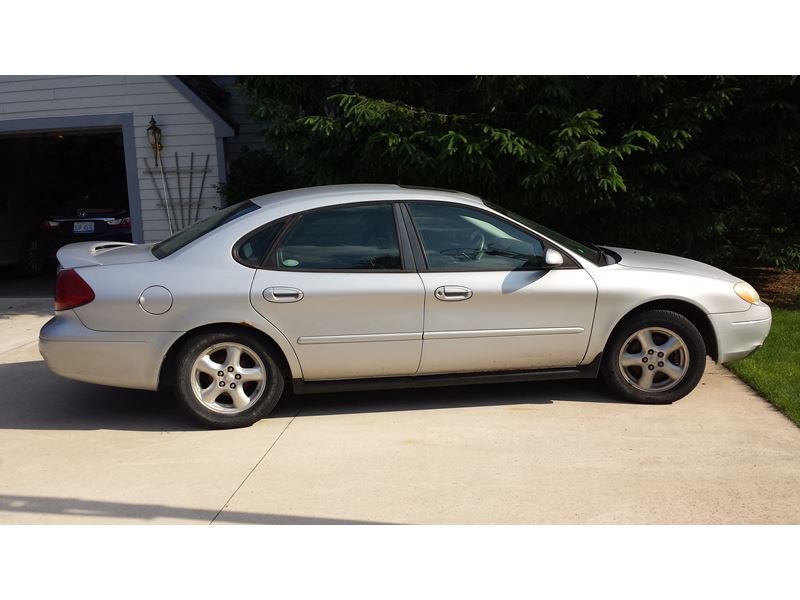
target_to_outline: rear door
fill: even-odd
[[[547,244],[531,233],[491,213],[465,205],[436,202],[409,202],[406,208],[427,266],[419,272],[425,287],[425,318],[423,352],[418,374],[518,370],[577,366],[587,350],[598,290],[591,277],[574,262],[558,268],[547,268],[543,262]]]
[[[413,375],[417,370],[421,356],[424,291],[421,280],[414,267],[407,241],[400,234],[395,211],[400,209],[389,203],[365,203],[327,207],[298,215],[288,225],[286,231],[276,243],[264,269],[257,270],[251,290],[251,301],[256,310],[288,338],[296,351],[305,380],[339,379]]]

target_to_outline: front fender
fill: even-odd
[[[613,330],[629,314],[645,304],[656,301],[678,301],[692,306],[707,316],[718,313],[742,313],[752,306],[737,296],[733,290],[735,279],[725,279],[653,269],[635,269],[614,265],[589,271],[598,286],[598,300],[588,348],[584,362],[588,362],[603,351]]]

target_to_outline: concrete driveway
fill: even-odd
[[[199,430],[185,418],[168,395],[81,384],[50,374],[37,351],[38,328],[51,316],[51,300],[0,300],[0,523],[736,523],[799,523],[800,515],[800,430],[725,370],[710,363],[700,387],[688,397],[671,406],[639,406],[616,402],[597,381],[561,382],[310,396],[284,401],[269,418],[248,429],[218,432]]]

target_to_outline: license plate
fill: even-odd
[[[74,222],[73,229],[74,233],[94,233],[94,222],[89,222]]]

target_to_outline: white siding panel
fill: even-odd
[[[165,167],[174,170],[175,152],[178,152],[181,169],[188,169],[190,153],[195,152],[195,169],[201,169],[208,154],[209,167],[204,186],[200,217],[207,216],[221,201],[215,189],[219,182],[214,124],[162,76],[1,76],[0,81],[0,120],[7,120],[126,113],[133,114],[138,184],[145,241],[156,241],[170,235],[164,209],[160,204],[160,174],[156,179],[159,186],[155,187],[145,169],[144,159],[153,168],[152,150],[147,140],[146,131],[151,115],[155,116],[163,133]],[[166,176],[173,201],[178,197],[176,175],[168,172]],[[188,193],[188,174],[184,173],[180,180],[185,200]],[[194,180],[193,200],[196,201],[201,174],[195,173]]]

